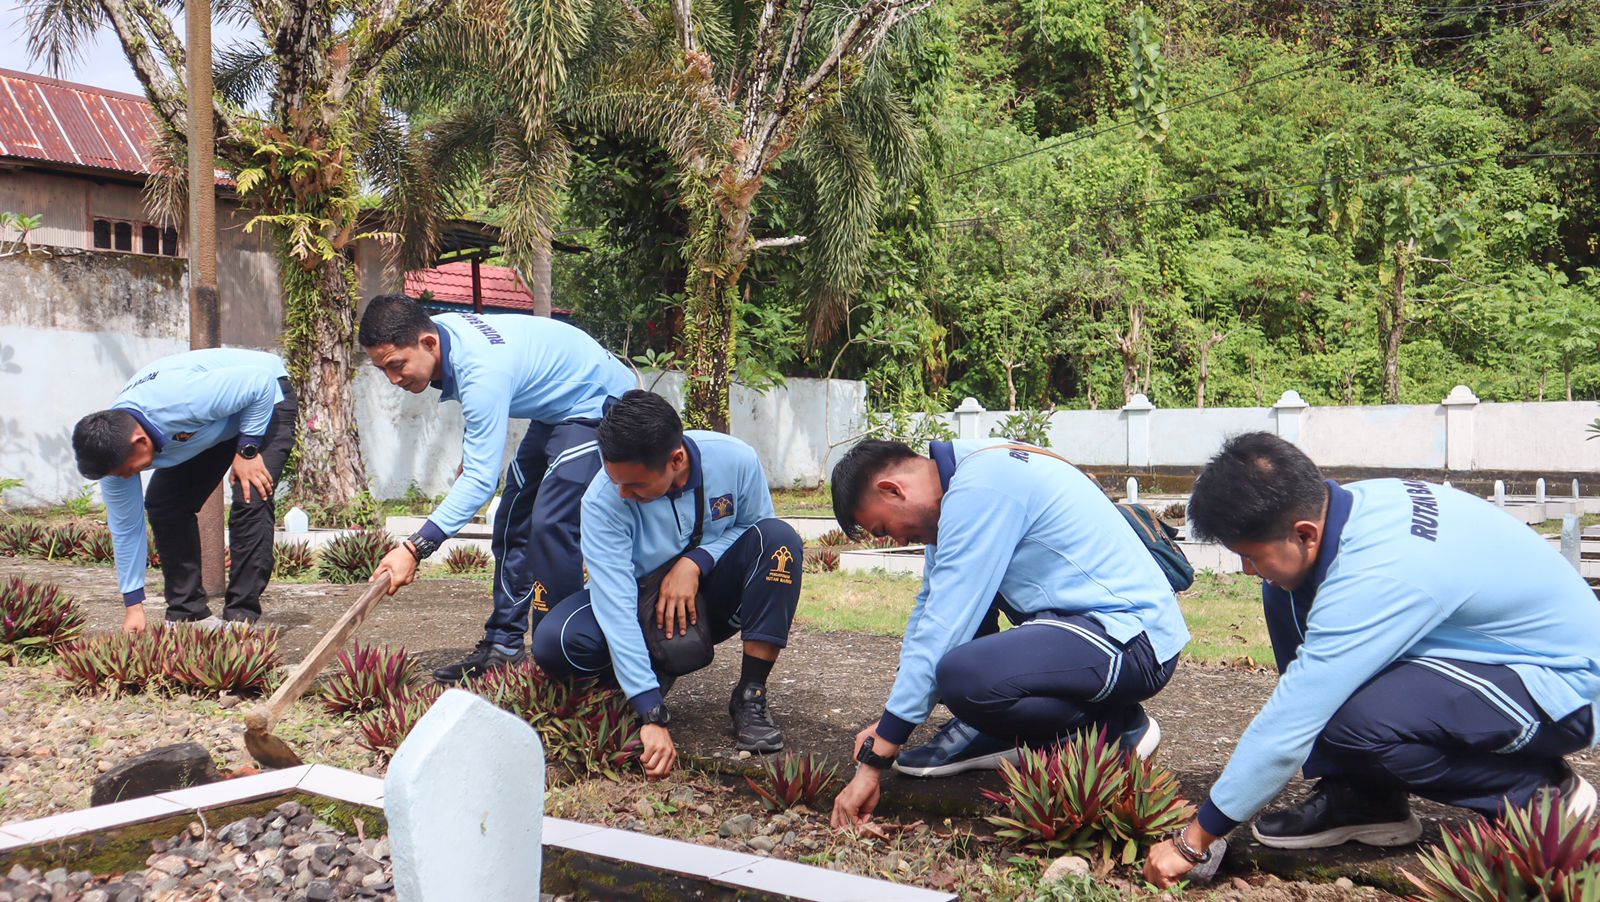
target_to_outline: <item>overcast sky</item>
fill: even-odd
[[[128,64],[115,35],[107,28],[96,34],[95,43],[85,49],[67,71],[60,73],[50,72],[44,63],[31,60],[27,49],[23,19],[24,6],[16,0],[0,0],[0,68],[19,70],[141,95],[142,89]],[[237,39],[237,29],[216,28],[213,41],[220,47]],[[184,30],[180,15],[177,23],[179,35]]]

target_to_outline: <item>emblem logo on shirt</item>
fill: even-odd
[[[533,583],[531,602],[533,609],[542,612],[548,612],[548,607],[546,602],[547,590],[545,586],[539,580]]]
[[[787,569],[794,560],[794,555],[787,546],[781,546],[771,555],[774,565],[766,577],[767,581],[789,585],[793,584],[793,574]]]
[[[714,497],[709,504],[712,515],[712,520],[717,520],[731,515],[735,512],[732,493]]]
[[[192,438],[194,433],[190,432],[178,432],[173,437],[176,441],[185,442]]]
[[[1009,456],[1025,463],[1029,462],[1030,458],[1027,452],[1017,449],[1013,449],[1009,452]]]

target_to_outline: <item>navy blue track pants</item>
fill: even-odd
[[[1593,731],[1590,709],[1586,707],[1555,721],[1543,713],[1510,666],[1415,657],[1391,664],[1353,694],[1325,727],[1314,748],[1314,756],[1305,769],[1308,777],[1340,772],[1384,785],[1403,786],[1416,795],[1494,817],[1507,802],[1514,807],[1527,804],[1537,791],[1558,782],[1566,774],[1560,757],[1588,748]]]
[[[705,597],[713,641],[719,643],[739,634],[746,641],[761,641],[785,648],[799,599],[802,580],[802,542],[795,530],[781,519],[760,520],[741,535],[701,580],[701,593]],[[538,666],[553,675],[584,677],[610,674],[612,666],[607,640],[594,615],[587,589],[563,600],[543,620],[534,632],[533,653]]]
[[[501,503],[496,512],[492,536],[492,549],[495,562],[492,611],[485,624],[486,639],[512,649],[521,649],[530,626],[535,626],[555,602],[579,590],[583,584],[583,566],[579,544],[581,499],[602,464],[595,435],[599,420],[575,419],[554,426],[533,421],[507,470]]]
[[[1122,733],[1136,704],[1160,692],[1176,669],[1177,657],[1159,663],[1143,632],[1124,644],[1112,639],[1098,623],[1083,614],[1040,614],[1009,630],[987,634],[952,649],[939,662],[935,673],[940,698],[955,716],[988,735],[1034,744],[1050,743],[1098,725],[1112,738]]]

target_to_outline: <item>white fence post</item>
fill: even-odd
[[[1127,465],[1134,467],[1148,467],[1150,462],[1149,419],[1155,407],[1143,393],[1136,393],[1126,403],[1122,409],[1126,418],[1127,438]]]
[[[1479,399],[1468,386],[1458,384],[1442,402],[1446,412],[1446,453],[1445,468],[1451,472],[1465,472],[1474,469],[1475,450],[1474,418]]]
[[[1300,445],[1304,412],[1310,406],[1296,390],[1290,389],[1285,391],[1273,406],[1276,422],[1277,436],[1293,444]]]
[[[982,406],[975,398],[969,396],[954,410],[953,415],[957,437],[963,439],[979,438],[980,416],[987,411]]]
[[[1546,483],[1545,479],[1541,477],[1536,480],[1535,487],[1535,501],[1540,504],[1546,503]]]
[[[1135,504],[1139,502],[1139,486],[1137,478],[1129,476],[1126,481],[1126,502]]]
[[[1506,503],[1506,488],[1503,480],[1494,480],[1492,499],[1496,506],[1504,508]]]

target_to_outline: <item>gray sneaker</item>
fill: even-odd
[[[195,628],[210,631],[215,631],[227,628],[230,624],[215,615],[211,615],[201,620],[195,621],[191,621],[187,624]]]

